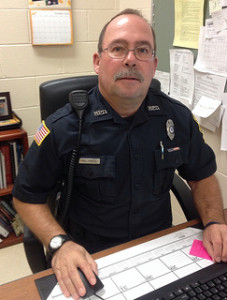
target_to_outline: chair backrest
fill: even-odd
[[[98,83],[98,75],[88,75],[86,76],[82,76],[59,79],[54,80],[45,82],[40,85],[40,105],[41,119],[43,120],[58,109],[64,106],[68,101],[68,96],[71,91],[76,90],[85,90],[89,91],[91,88],[95,87]],[[160,82],[156,79],[153,79],[151,83],[152,88],[160,90],[161,86]]]

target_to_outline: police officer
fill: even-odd
[[[77,116],[69,104],[43,122],[35,137],[34,142],[21,165],[13,193],[15,206],[25,222],[40,239],[53,255],[52,266],[62,290],[66,296],[72,295],[75,300],[86,293],[77,270],[79,266],[92,285],[96,282],[93,271],[97,273],[97,267],[90,253],[172,226],[172,220],[169,193],[175,168],[191,187],[195,203],[203,223],[207,227],[204,232],[204,243],[209,253],[215,261],[226,261],[227,257],[226,229],[220,192],[214,175],[216,168],[214,153],[205,142],[197,124],[186,107],[160,92],[149,89],[157,64],[155,39],[153,30],[148,23],[136,10],[126,10],[116,16],[106,25],[101,33],[97,52],[93,58],[94,67],[99,79],[98,86],[89,92],[89,105],[85,113],[80,145],[80,151],[75,173],[75,180],[68,214],[69,224],[68,235],[52,215],[46,203],[46,198],[49,192],[64,175],[70,155],[75,146],[78,133],[78,121]]]

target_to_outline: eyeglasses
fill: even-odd
[[[108,56],[111,58],[116,59],[123,59],[128,55],[129,51],[133,51],[135,56],[138,60],[145,61],[149,61],[153,60],[154,56],[155,56],[155,52],[152,48],[147,45],[141,46],[139,46],[133,49],[128,49],[128,48],[121,45],[113,45],[106,48],[101,51],[106,51]]]

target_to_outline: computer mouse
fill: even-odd
[[[80,275],[82,281],[84,285],[86,290],[86,294],[81,298],[86,299],[91,296],[94,295],[105,286],[103,284],[97,275],[95,273],[96,279],[96,284],[93,286],[91,285],[85,276],[83,272],[79,269],[78,270],[78,271]]]

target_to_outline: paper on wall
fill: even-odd
[[[209,13],[210,15],[214,12],[221,9],[222,8],[221,4],[221,0],[209,0]]]
[[[192,108],[193,109],[199,101],[202,96],[205,96],[209,98],[214,99],[221,100],[225,87],[226,82],[226,78],[222,76],[214,75],[212,74],[195,71],[195,83],[194,96]]]
[[[216,100],[206,97],[207,96],[202,96],[199,101],[195,107],[192,112],[197,116],[204,118],[206,118],[208,117],[216,111],[221,104],[221,100]]]
[[[201,27],[200,31],[199,46],[197,59],[194,68],[199,71],[223,76],[227,77],[227,30],[220,31],[215,37],[211,38],[206,38],[206,27]]]
[[[212,13],[212,17],[214,25],[214,27],[217,33],[218,32],[224,30],[227,28],[227,24],[226,20],[227,14],[227,9],[221,9],[223,10],[219,10]]]
[[[200,118],[198,121],[200,125],[208,129],[213,132],[215,132],[217,128],[219,128],[221,123],[222,117],[225,110],[222,104],[210,117],[206,118]]]
[[[223,106],[225,110],[223,116],[222,121],[222,125],[221,142],[221,150],[226,151],[227,151],[227,93],[224,93],[223,97],[222,101],[223,99]]]
[[[192,103],[194,87],[194,68],[193,70],[194,56],[191,50],[184,49],[169,49],[170,57],[170,96],[179,100],[185,104],[186,106],[190,106]]]
[[[157,70],[156,69],[154,78],[158,79],[160,81],[161,85],[161,91],[168,95],[169,93],[170,78],[170,74],[169,72],[165,72]]]
[[[203,23],[204,9],[204,0],[175,0],[174,4],[175,10],[175,27],[174,40],[173,45],[182,47],[198,49],[199,31],[200,27]]]

